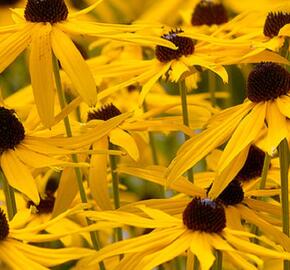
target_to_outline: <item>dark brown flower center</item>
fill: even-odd
[[[290,23],[290,13],[284,12],[278,11],[280,12],[269,12],[266,19],[264,26],[264,35],[271,38],[278,35],[279,32],[281,28],[285,25]]]
[[[196,197],[188,204],[183,213],[183,222],[188,229],[195,231],[201,231],[211,233],[219,233],[225,228],[226,224],[226,220],[224,207],[221,203],[217,201],[213,201],[209,199],[201,199]]]
[[[45,197],[40,199],[40,203],[37,205],[35,205],[32,201],[28,201],[27,204],[27,208],[31,208],[29,207],[32,206],[36,207],[37,211],[38,211],[37,214],[45,214],[52,213],[54,207],[55,199],[54,194],[50,192],[46,192]]]
[[[269,62],[263,62],[258,64],[249,75],[247,85],[247,95],[250,100],[254,102],[261,102],[275,99],[280,96],[287,94],[290,89],[290,76],[289,72],[279,65],[275,63]]]
[[[88,113],[87,121],[94,120],[102,120],[106,121],[117,116],[121,114],[121,111],[116,107],[112,104],[107,104],[109,105],[105,105],[101,108]]]
[[[241,181],[248,181],[254,178],[259,177],[261,176],[263,168],[263,165],[265,157],[265,153],[254,145],[252,145],[249,150],[249,152],[245,163],[242,168],[238,173],[235,178],[236,180]]]
[[[167,40],[170,41],[175,44],[178,49],[176,50],[171,49],[163,46],[157,45],[156,47],[155,54],[157,59],[161,62],[168,62],[174,59],[178,59],[182,56],[186,56],[194,53],[194,43],[192,39],[185,37],[181,37],[176,34],[184,32],[181,30],[174,30],[176,31],[171,30],[168,34],[163,35],[162,38]]]
[[[18,2],[20,2],[20,0],[0,0],[0,6],[10,6],[14,5]]]
[[[227,22],[228,18],[226,10],[224,6],[220,3],[216,1],[208,0],[201,0],[196,6],[193,12],[191,20],[191,24],[194,26],[209,25],[207,26],[215,25],[213,24],[219,25]]]
[[[222,192],[218,197],[217,200],[226,206],[230,205],[234,205],[238,204],[242,202],[244,198],[244,192],[241,186],[241,183],[237,180],[233,180]],[[212,186],[212,184],[207,190],[207,192],[209,192]]]
[[[66,20],[66,19],[68,15],[68,10],[66,5],[64,1],[62,0],[28,0],[27,5],[26,3],[25,11],[24,15],[26,20],[32,22],[43,22],[56,23],[61,21]]]
[[[15,111],[7,109],[3,107],[0,107],[0,153],[10,149],[15,149],[15,148],[25,137],[25,132],[24,128],[22,124],[15,115]]]
[[[0,211],[0,241],[3,240],[5,240],[9,233],[9,226],[8,221],[4,212],[1,208]]]

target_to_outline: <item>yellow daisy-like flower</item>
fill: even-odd
[[[156,229],[148,234],[119,242],[104,247],[93,256],[84,259],[83,264],[89,266],[94,265],[103,260],[110,257],[125,254],[125,257],[120,262],[117,269],[132,269],[149,270],[176,257],[186,251],[190,259],[192,254],[196,255],[200,262],[201,270],[209,270],[215,260],[212,249],[220,250],[225,253],[235,266],[250,269],[258,269],[250,262],[252,261],[260,267],[264,264],[258,256],[274,258],[280,258],[289,259],[290,253],[284,252],[271,241],[264,237],[258,237],[248,232],[230,229],[226,225],[226,217],[224,207],[217,201],[213,201],[209,199],[201,199],[195,196],[182,212],[182,217],[169,215],[162,211],[141,205],[137,207],[143,212],[142,216],[121,211],[112,211],[96,212],[90,211],[85,213],[92,219],[102,221],[109,221],[137,227]],[[255,237],[268,244],[268,248],[254,244],[243,237]]]
[[[54,156],[62,156],[70,154],[72,152],[56,146],[49,138],[35,136],[33,131],[25,128],[24,126],[16,116],[14,111],[0,106],[0,137],[1,167],[10,185],[30,198],[34,203],[39,204],[39,197],[36,183],[32,175],[31,168],[55,167],[72,166],[83,166],[88,164],[80,163],[73,163],[68,160],[57,158]],[[65,138],[58,138],[64,145],[65,143]]]
[[[39,231],[44,230],[48,226],[56,223],[66,216],[79,212],[82,208],[78,207],[67,211],[60,216],[46,223],[36,227],[26,228],[24,226],[30,213],[24,212],[19,212],[9,223],[2,209],[0,212],[0,222],[1,226],[0,241],[0,248],[1,252],[0,259],[12,269],[18,270],[22,269],[35,270],[48,270],[50,267],[61,264],[68,261],[82,258],[94,254],[93,250],[82,248],[69,248],[53,249],[37,247],[26,242],[45,242],[58,239],[58,238],[52,235],[36,235]]]
[[[76,47],[68,35],[79,35],[100,36],[106,38],[112,38],[130,41],[154,43],[158,40],[164,43],[160,38],[148,38],[138,35],[134,35],[133,32],[145,26],[140,24],[130,26],[124,25],[105,24],[92,22],[85,22],[78,20],[78,17],[89,12],[96,7],[99,1],[87,8],[73,14],[69,14],[64,0],[51,0],[41,1],[29,0],[26,5],[25,9],[16,9],[12,10],[15,23],[16,24],[0,28],[0,33],[3,37],[0,43],[0,73],[24,50],[30,46],[31,48],[29,64],[31,79],[35,101],[37,106],[40,117],[45,125],[49,127],[53,125],[54,105],[54,91],[53,62],[52,55],[54,54],[59,61],[62,67],[72,82],[76,90],[83,99],[90,105],[95,105],[97,98],[96,84],[89,68]],[[165,46],[174,47],[169,41]],[[127,31],[131,33],[123,33]]]
[[[242,167],[246,159],[251,144],[258,140],[266,132],[267,151],[271,156],[281,141],[289,135],[287,124],[290,115],[289,106],[290,102],[288,94],[290,87],[290,75],[285,69],[278,65],[270,62],[258,64],[248,77],[247,94],[248,98],[244,103],[225,110],[214,116],[209,122],[207,129],[186,142],[180,149],[174,159],[169,166],[168,173],[168,182],[173,181],[196,163],[214,149],[228,140],[227,144],[217,166],[217,176],[209,195],[216,198],[222,190],[226,187]]]

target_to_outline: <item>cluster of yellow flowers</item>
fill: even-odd
[[[290,75],[289,71],[290,33],[290,0],[259,0],[255,1],[215,0],[25,0],[1,0],[0,5],[0,204],[0,269],[25,270],[65,269],[80,270],[192,270],[277,269],[290,270],[290,258],[289,191],[288,187],[290,127]]]

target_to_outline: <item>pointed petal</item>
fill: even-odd
[[[4,173],[10,185],[19,191],[27,196],[36,204],[38,204],[40,200],[36,183],[31,174],[29,170],[19,159],[16,154],[13,150],[8,150],[3,153],[1,157],[1,166]]]
[[[45,127],[49,128],[53,125],[54,121],[54,85],[53,76],[52,57],[50,35],[52,26],[49,24],[45,24],[33,31],[32,38],[31,49],[29,65],[31,80],[32,88],[35,101],[40,118]]]
[[[97,101],[97,94],[95,81],[89,68],[85,61],[69,37],[58,28],[54,27],[51,33],[52,45],[53,51],[60,62],[62,67],[69,77],[77,91],[84,100],[86,102],[90,105],[95,105]]]

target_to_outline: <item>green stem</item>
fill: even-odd
[[[194,257],[194,261],[193,270],[198,270],[199,268],[199,262],[197,257],[195,255]]]
[[[215,74],[211,71],[209,69],[208,74],[208,84],[210,96],[212,106],[215,107],[216,105],[216,98],[215,94],[216,86],[216,81]]]
[[[64,109],[66,106],[66,101],[63,89],[62,90],[61,76],[60,78],[59,66],[57,58],[53,55],[53,68],[56,86],[56,88],[61,109]],[[82,174],[80,168],[76,167],[74,168],[75,172],[78,186],[82,203],[87,203],[88,201],[83,183]],[[90,232],[90,235],[93,246],[95,250],[100,250],[100,243],[99,238],[97,232]],[[64,121],[65,130],[66,130],[67,137],[72,137],[72,132],[70,122],[68,116],[66,116],[63,121]],[[72,160],[74,163],[78,163],[78,158],[76,154],[72,154]],[[99,265],[101,270],[105,270],[105,266],[103,262],[100,262]],[[93,223],[91,220],[87,219],[87,224],[90,225]]]
[[[216,251],[216,259],[214,269],[217,270],[222,270],[223,254],[221,251],[217,250]]]
[[[17,212],[15,197],[13,189],[9,184],[6,178],[1,169],[0,170],[0,177],[2,181],[3,189],[5,196],[6,204],[7,208],[8,216],[9,221],[13,219],[13,218]]]
[[[115,209],[121,208],[120,207],[120,203],[119,184],[119,176],[117,172],[117,157],[113,155],[110,155],[111,174],[112,176],[112,185],[113,193],[114,205]],[[120,228],[116,228],[115,231],[116,237],[114,238],[118,241],[119,241],[123,240],[123,236],[122,229]],[[110,147],[109,148],[113,150],[117,150],[117,147],[114,145],[110,143]]]
[[[289,197],[288,184],[288,180],[289,158],[289,152],[288,143],[286,138],[284,138],[281,142],[278,147],[280,166],[281,189],[281,195],[282,213],[283,229],[283,233],[289,236],[289,200],[288,195]],[[284,261],[284,270],[289,270],[290,266],[289,261]]]
[[[269,167],[271,160],[271,156],[267,153],[265,153],[265,156],[263,166],[261,178],[259,189],[264,189],[266,187],[266,183]]]
[[[179,89],[181,100],[182,108],[183,124],[189,127],[190,127],[189,122],[189,118],[187,102],[187,96],[185,82],[180,80],[179,83]],[[188,177],[189,181],[193,183],[194,181],[194,179],[193,168],[190,168],[187,172]],[[185,141],[189,139],[190,138],[188,135],[184,134]]]

